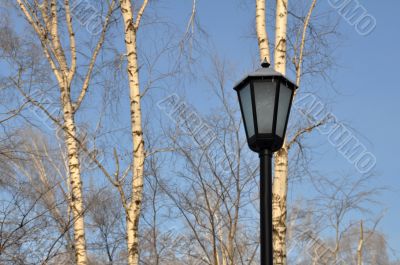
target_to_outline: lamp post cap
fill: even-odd
[[[261,67],[263,68],[267,68],[271,65],[270,64],[265,57],[261,64]]]
[[[234,85],[234,90],[238,91],[242,86],[245,83],[249,80],[253,79],[264,79],[281,78],[281,79],[286,81],[292,89],[297,89],[297,85],[289,79],[279,72],[276,71],[272,68],[262,67],[253,72],[248,74],[239,81]]]

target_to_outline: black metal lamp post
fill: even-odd
[[[237,91],[249,148],[253,151],[259,153],[260,159],[260,239],[261,265],[273,265],[272,217],[272,154],[280,149],[284,142],[291,105],[294,92],[297,88],[295,84],[279,73],[270,68],[268,62],[263,62],[261,68],[245,77],[235,85],[234,89]]]

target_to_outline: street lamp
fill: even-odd
[[[234,88],[237,92],[247,138],[248,144],[252,151],[259,153],[260,161],[260,241],[261,265],[273,265],[272,212],[272,154],[280,149],[284,142],[289,115],[294,92],[298,87],[283,75],[269,68],[269,63],[264,61],[261,68],[245,77],[236,84]]]

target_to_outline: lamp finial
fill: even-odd
[[[269,61],[268,63],[266,56],[261,64],[261,67],[266,68],[268,68],[270,65]]]

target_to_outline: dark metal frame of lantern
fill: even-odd
[[[273,265],[273,238],[272,215],[272,154],[280,149],[284,143],[294,92],[298,88],[295,84],[279,73],[269,68],[268,62],[263,62],[262,67],[255,72],[248,75],[235,85],[234,89],[237,91],[247,139],[250,149],[259,154],[260,160],[260,243],[261,265]]]
[[[235,85],[234,89],[237,91],[242,115],[244,122],[247,139],[250,149],[256,152],[260,152],[264,150],[268,150],[274,152],[280,149],[284,142],[294,92],[297,88],[296,85],[281,74],[268,67],[264,62],[263,67],[248,75]],[[271,97],[272,92],[274,100],[268,99],[270,106],[262,106],[263,97]],[[249,104],[251,99],[251,115],[245,110],[250,106],[244,104]],[[244,95],[246,89],[249,90],[250,98],[244,98],[249,95]],[[263,110],[272,110],[268,113],[263,113]],[[284,113],[282,118],[280,113],[282,110]],[[286,97],[281,101],[279,99],[283,97]],[[266,125],[271,128],[265,128]]]

